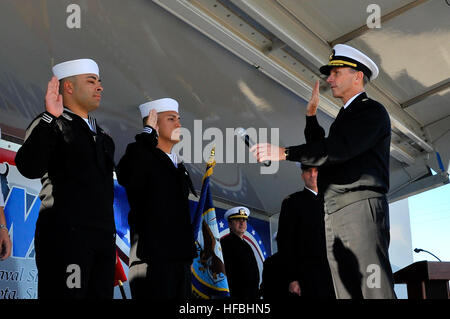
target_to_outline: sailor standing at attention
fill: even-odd
[[[230,291],[231,298],[236,299],[257,299],[259,296],[259,280],[260,282],[259,270],[255,256],[252,249],[243,237],[247,229],[247,223],[250,211],[247,207],[239,206],[228,210],[224,216],[227,219],[230,233],[221,239],[221,243],[226,273]]]

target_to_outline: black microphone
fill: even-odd
[[[251,147],[256,144],[250,138],[245,129],[241,127],[235,129],[235,134],[237,134],[244,142],[248,148],[252,148]],[[261,162],[267,167],[271,165],[271,161],[269,160]]]
[[[424,252],[425,252],[431,255],[437,259],[440,261],[438,262],[442,262],[442,260],[437,257],[437,256],[430,252],[426,250],[418,248],[415,248],[414,251],[415,253]]]

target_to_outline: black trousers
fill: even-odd
[[[333,283],[331,274],[328,262],[325,257],[325,260],[320,262],[305,262],[302,266],[302,270],[299,281],[300,286],[301,290],[301,296],[305,298],[330,299],[335,299],[335,295]]]
[[[385,196],[374,198],[370,198],[353,203],[331,214],[325,214],[325,221],[327,248],[327,254],[337,299],[395,299],[393,276],[388,254],[390,238],[389,207]]]
[[[133,299],[175,300],[186,300],[191,298],[192,295],[191,262],[181,262],[173,261],[171,262],[161,262],[147,263],[139,262],[131,264],[129,278],[131,294]]]
[[[115,233],[100,230],[48,224],[38,222],[36,227],[35,240],[36,263],[38,271],[38,299],[112,299],[114,292],[114,279],[116,255],[115,250]]]

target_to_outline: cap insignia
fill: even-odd
[[[332,51],[332,52],[329,57],[329,61],[330,61],[334,58],[335,52],[334,48]]]

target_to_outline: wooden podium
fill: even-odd
[[[441,262],[421,261],[412,264],[394,273],[394,279],[395,283],[406,283],[407,285],[408,299],[450,299],[449,281],[450,279],[450,262]]]

